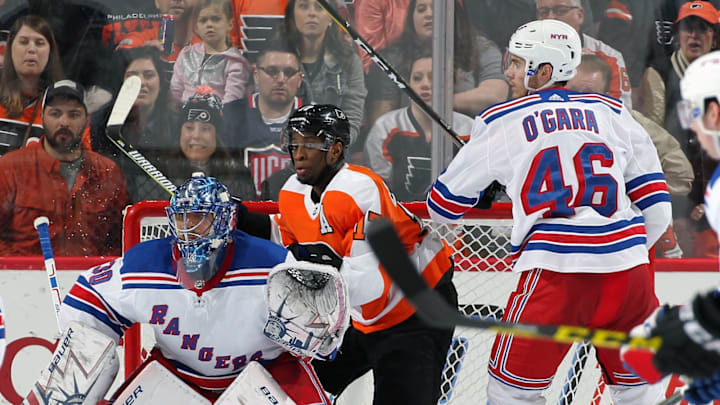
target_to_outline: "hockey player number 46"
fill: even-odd
[[[557,146],[542,150],[534,157],[528,175],[523,184],[521,199],[525,213],[529,215],[541,210],[548,210],[543,213],[543,217],[562,217],[575,215],[575,207],[584,206],[589,206],[605,217],[611,216],[617,210],[617,195],[618,185],[615,179],[609,174],[595,173],[594,165],[610,168],[613,164],[614,160],[612,151],[603,143],[585,143],[573,157],[573,163],[578,182],[578,189],[575,193],[573,188],[566,184],[563,174],[560,156]]]

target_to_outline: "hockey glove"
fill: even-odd
[[[685,392],[684,397],[690,404],[703,404],[710,403],[716,399],[720,399],[720,370],[714,373],[710,378],[698,378],[693,381]]]
[[[653,359],[658,370],[665,373],[676,373],[692,377],[711,377],[720,367],[720,307],[715,291],[707,294],[695,296],[690,306],[665,306],[663,311],[658,311],[654,326],[651,330],[651,336],[659,336],[663,339],[663,343]]]
[[[339,270],[343,262],[341,257],[328,246],[322,243],[310,244],[299,244],[295,243],[288,246],[287,249],[291,252],[297,260],[310,262],[320,264],[330,265]]]

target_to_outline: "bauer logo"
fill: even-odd
[[[551,39],[558,39],[567,40],[568,38],[569,37],[565,34],[554,34],[554,33],[550,35]]]
[[[122,403],[124,405],[130,405],[135,403],[135,402],[138,398],[139,394],[143,392],[142,387],[143,386],[139,385],[138,386],[134,388],[132,393],[127,397],[125,399]]]
[[[263,386],[262,385],[259,389],[262,394],[263,394],[270,404],[279,404],[279,402],[270,391],[267,387]]]

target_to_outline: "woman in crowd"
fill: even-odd
[[[226,185],[233,196],[239,197],[243,200],[256,200],[256,192],[249,169],[244,166],[240,159],[233,159],[229,152],[222,145],[220,133],[223,127],[223,120],[222,103],[217,95],[207,86],[201,86],[183,105],[180,118],[179,139],[180,150],[168,162],[168,175],[174,183],[178,184],[191,177],[192,173],[199,171],[217,178]]]
[[[125,140],[138,150],[156,166],[161,165],[164,159],[178,150],[178,145],[171,132],[173,117],[168,106],[168,91],[167,81],[162,77],[163,73],[159,50],[150,46],[137,47],[139,48],[122,49],[117,52],[118,73],[117,77],[123,80],[131,76],[139,76],[142,84],[140,92],[122,128],[122,134]],[[113,158],[125,173],[133,202],[150,199],[167,199],[169,194],[128,158],[105,137],[105,128],[111,109],[109,107],[94,114],[91,125],[93,149]]]
[[[385,179],[391,190],[400,201],[424,201],[433,179],[431,174],[432,136],[432,121],[414,101],[409,106],[388,112],[375,121],[368,135],[365,148],[371,168]],[[401,73],[408,78],[408,84],[428,105],[432,105],[432,48],[424,47],[417,50],[411,61],[409,74]],[[469,138],[473,122],[471,118],[457,112],[453,112],[453,128],[462,137]]]
[[[45,88],[50,84],[63,78],[62,67],[57,45],[51,27],[42,17],[29,15],[17,19],[10,30],[4,64],[0,81],[0,155],[25,145],[29,139],[37,139],[42,135],[41,96]],[[85,137],[83,141],[89,141],[89,137]]]
[[[489,106],[507,99],[509,88],[501,70],[502,55],[491,41],[473,30],[468,23],[462,4],[456,0],[454,19],[454,58],[455,76],[453,109],[470,116],[474,116]],[[392,65],[399,69],[406,71],[414,53],[421,47],[431,45],[433,30],[433,0],[411,0],[403,34],[398,41],[382,55]],[[371,66],[368,76],[368,122],[373,123],[381,115],[408,103],[402,99],[402,93],[377,66]]]
[[[356,139],[362,119],[366,93],[363,67],[359,56],[349,41],[344,38],[338,28],[334,27],[330,17],[315,0],[289,0],[285,12],[285,35],[296,47],[300,58],[303,76],[303,83],[298,95],[306,103],[332,104],[338,106],[347,114],[351,127],[351,144]]]

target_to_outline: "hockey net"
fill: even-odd
[[[452,225],[430,222],[424,203],[405,203],[406,208],[424,221],[431,231],[446,241],[454,250],[455,267],[454,282],[458,290],[460,310],[469,315],[501,318],[508,297],[515,287],[519,275],[510,271],[510,232],[512,225],[511,208],[509,203],[494,204],[492,210],[474,210],[467,214],[461,223]],[[495,334],[490,332],[460,327],[456,329],[453,341],[442,377],[442,396],[438,404],[484,404],[488,379],[487,364]],[[575,344],[569,351],[558,370],[552,384],[544,394],[547,404],[612,404],[595,357],[594,349],[587,345]],[[168,224],[164,209],[168,202],[140,202],[128,208],[125,213],[123,231],[123,252],[142,241],[165,237],[168,233]],[[132,336],[125,336],[125,368],[131,370],[139,363],[142,343],[138,331]],[[271,202],[245,202],[250,212],[275,213],[278,205]],[[361,401],[357,398],[342,403],[362,404],[367,399],[370,404],[372,385],[368,385]]]

